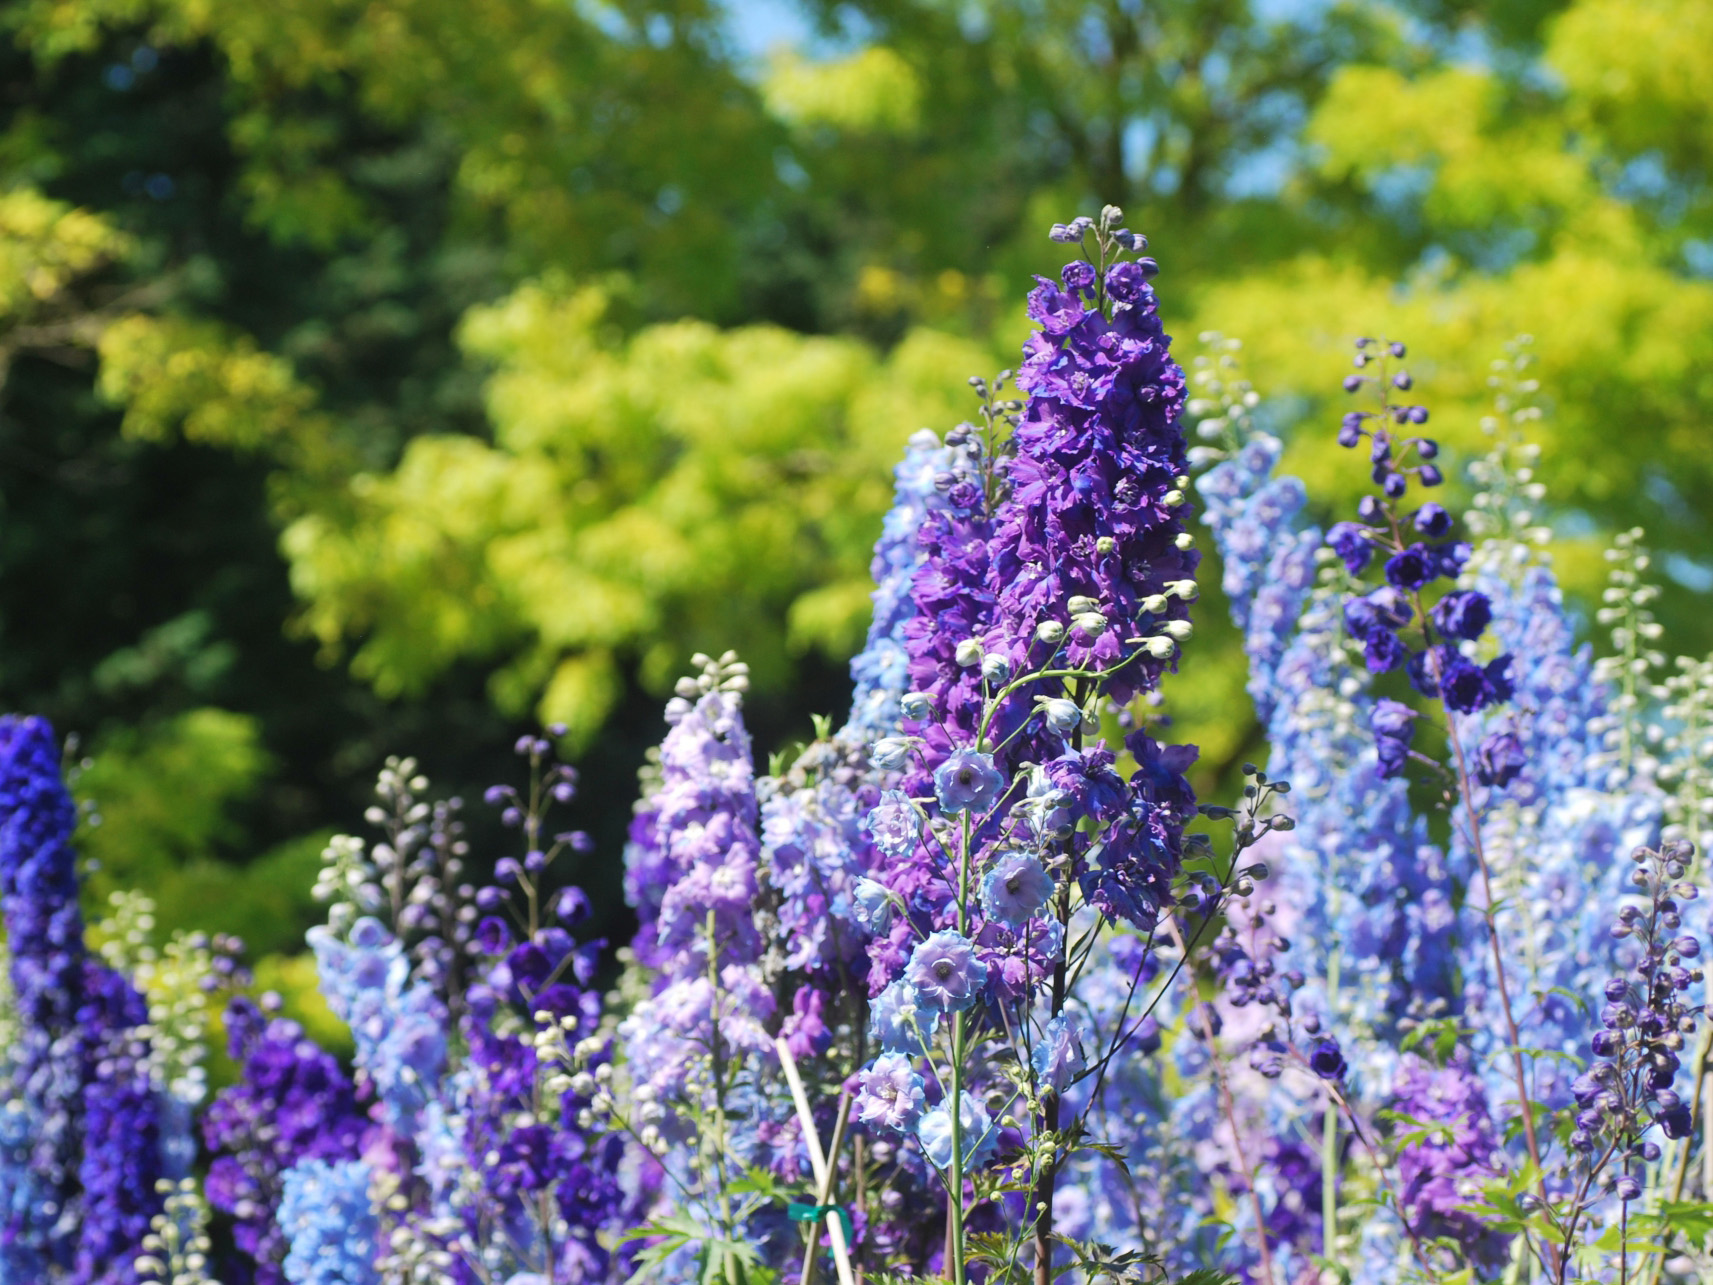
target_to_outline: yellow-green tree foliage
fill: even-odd
[[[772,326],[721,329],[696,321],[649,326],[627,336],[610,327],[607,290],[538,283],[467,316],[465,348],[495,367],[486,391],[494,441],[435,435],[415,439],[392,473],[354,477],[342,502],[295,520],[283,537],[310,630],[331,646],[355,639],[355,667],[386,693],[416,692],[461,657],[505,660],[492,682],[502,704],[568,723],[583,737],[598,727],[620,690],[625,665],[639,661],[645,682],[663,688],[696,648],[738,646],[764,681],[777,676],[792,652],[815,647],[841,659],[859,645],[870,612],[868,562],[891,492],[890,468],[915,427],[953,423],[971,404],[966,378],[992,359],[970,343],[927,331],[913,333],[884,358],[852,339],[800,336]]]
[[[1317,497],[1350,497],[1364,481],[1361,463],[1332,441],[1353,337],[1366,333],[1407,340],[1420,395],[1434,410],[1432,431],[1452,445],[1454,462],[1482,449],[1478,421],[1490,410],[1489,362],[1518,333],[1531,334],[1546,421],[1541,476],[1555,505],[1605,518],[1645,517],[1658,542],[1703,558],[1709,534],[1699,499],[1713,482],[1713,282],[1707,274],[1709,214],[1708,163],[1713,147],[1704,87],[1713,73],[1713,11],[1690,0],[1582,0],[1548,25],[1543,77],[1521,86],[1479,66],[1344,67],[1305,130],[1321,184],[1350,190],[1385,218],[1414,224],[1413,236],[1429,248],[1400,277],[1380,256],[1315,248],[1266,271],[1234,273],[1198,292],[1195,323],[1245,337],[1250,374],[1262,390],[1302,398],[1306,413],[1285,461]],[[1597,560],[1573,561],[1586,591],[1602,573]]]

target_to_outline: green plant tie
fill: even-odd
[[[814,1223],[829,1213],[836,1214],[842,1223],[846,1245],[851,1247],[854,1243],[854,1233],[852,1219],[847,1209],[842,1204],[832,1203],[814,1205],[804,1202],[792,1201],[788,1207],[788,1215],[791,1220]]]

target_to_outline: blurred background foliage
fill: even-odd
[[[0,694],[78,734],[92,898],[133,883],[158,897],[161,925],[234,928],[266,957],[262,977],[301,990],[308,887],[325,834],[354,827],[384,755],[414,753],[439,786],[471,796],[513,770],[509,742],[533,718],[565,721],[587,785],[576,812],[600,845],[581,873],[619,936],[618,856],[639,762],[661,732],[660,701],[692,652],[737,647],[755,668],[751,716],[762,753],[808,734],[810,712],[840,713],[867,613],[867,563],[902,442],[917,427],[947,428],[974,410],[965,379],[1014,363],[1029,273],[1058,268],[1047,224],[1113,200],[1153,239],[1165,311],[1187,359],[1203,329],[1244,338],[1246,370],[1325,515],[1351,501],[1361,469],[1330,440],[1353,335],[1401,337],[1454,465],[1480,446],[1490,363],[1520,331],[1535,336],[1546,482],[1566,579],[1585,603],[1597,592],[1605,535],[1641,523],[1659,554],[1669,643],[1696,654],[1713,645],[1706,430],[1713,398],[1713,10],[1700,0],[893,0],[563,0],[12,0],[0,21]],[[1203,743],[1202,788],[1260,749],[1235,638],[1213,591],[1169,705],[1182,736]],[[491,861],[506,839],[472,806],[475,851]]]

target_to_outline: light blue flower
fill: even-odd
[[[1047,1021],[1041,1038],[1032,1049],[1031,1063],[1041,1085],[1060,1092],[1086,1067],[1086,1056],[1083,1045],[1084,1033],[1080,1018],[1074,1013],[1066,1012]]]
[[[966,811],[984,812],[996,801],[1005,784],[1004,778],[995,766],[992,756],[966,748],[954,751],[934,773],[935,793],[944,812],[954,814]]]
[[[377,1266],[379,1223],[369,1198],[370,1166],[361,1160],[332,1163],[309,1159],[285,1171],[278,1221],[289,1237],[290,1247],[283,1266],[286,1278],[295,1285],[379,1285],[381,1278]]]
[[[981,886],[982,907],[989,917],[1014,927],[1021,926],[1044,906],[1054,890],[1054,882],[1038,858],[1026,852],[1014,851],[1001,855],[983,879]]]
[[[961,1094],[959,1116],[961,1132],[962,1171],[966,1173],[987,1163],[997,1149],[998,1131],[984,1106],[973,1094],[966,1091]],[[952,1164],[952,1132],[950,1112],[947,1103],[943,1103],[922,1117],[917,1127],[917,1136],[926,1157],[938,1169],[945,1172]]]
[[[870,1001],[870,1034],[888,1051],[919,1052],[937,1031],[940,1012],[923,1004],[912,986],[904,978],[898,978]]]
[[[915,947],[904,975],[925,1007],[947,1012],[962,1011],[977,1002],[987,981],[987,967],[976,954],[974,944],[961,934],[951,930],[942,930],[931,935]]]

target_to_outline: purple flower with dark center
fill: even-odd
[[[1519,738],[1511,731],[1491,733],[1481,741],[1476,754],[1476,775],[1481,783],[1493,787],[1502,788],[1517,776],[1527,764],[1525,752]]]
[[[1367,566],[1372,556],[1374,546],[1367,533],[1367,528],[1355,522],[1341,522],[1334,525],[1327,533],[1327,543],[1341,559],[1351,574],[1360,574]]]
[[[884,855],[895,860],[904,858],[914,849],[920,829],[920,819],[916,808],[907,794],[899,790],[889,790],[882,794],[879,804],[870,811],[864,823],[876,846]]]
[[[1446,648],[1439,648],[1443,666],[1438,686],[1449,709],[1468,715],[1494,704],[1509,700],[1513,692],[1509,674],[1511,658],[1503,655],[1483,668]]]
[[[859,1088],[854,1102],[857,1118],[864,1123],[899,1132],[907,1131],[916,1125],[925,1103],[925,1083],[908,1056],[900,1053],[884,1053],[858,1076]]]
[[[509,949],[512,943],[512,937],[509,925],[501,918],[494,916],[486,916],[478,923],[474,940],[476,945],[484,954],[497,955]]]
[[[1376,735],[1376,745],[1379,763],[1379,772],[1382,778],[1390,778],[1401,774],[1407,764],[1416,715],[1408,706],[1393,700],[1382,698],[1370,713],[1370,726]]]
[[[1327,1036],[1316,1043],[1308,1058],[1310,1069],[1321,1078],[1329,1080],[1337,1080],[1342,1078],[1348,1068],[1337,1040]]]
[[[1394,669],[1408,658],[1408,650],[1395,634],[1384,628],[1374,628],[1364,641],[1364,662],[1370,673],[1384,673]]]
[[[966,1090],[961,1096],[959,1112],[962,1158],[962,1170],[966,1173],[987,1163],[997,1149],[998,1131],[981,1101]],[[948,1170],[952,1162],[951,1118],[948,1104],[943,1103],[922,1117],[917,1127],[917,1136],[924,1154],[933,1165],[942,1171]]]
[[[1344,605],[1344,616],[1347,630],[1358,640],[1364,641],[1376,630],[1394,631],[1406,627],[1413,620],[1413,609],[1401,593],[1391,587],[1381,587],[1362,597],[1352,599]]]
[[[1047,1021],[1041,1037],[1032,1050],[1031,1063],[1040,1084],[1057,1092],[1062,1091],[1087,1064],[1083,1045],[1084,1033],[1076,1014],[1063,1013]]]
[[[1439,560],[1428,546],[1419,542],[1407,547],[1388,558],[1384,566],[1387,582],[1394,587],[1406,591],[1418,590],[1439,573]]]
[[[1027,853],[1015,851],[1001,855],[983,880],[981,887],[982,906],[989,917],[1014,927],[1020,926],[1041,909],[1053,891],[1053,881],[1038,858]]]
[[[984,812],[995,802],[1004,786],[1005,779],[995,766],[993,756],[968,749],[959,749],[950,755],[934,774],[934,787],[940,806],[945,812],[954,814],[967,811]]]
[[[1460,590],[1447,594],[1432,610],[1430,614],[1434,624],[1447,639],[1471,640],[1480,637],[1492,619],[1491,605],[1485,594],[1472,590]]]
[[[1422,505],[1415,515],[1414,522],[1416,529],[1432,539],[1439,539],[1448,534],[1452,526],[1452,515],[1440,504],[1431,501]]]
[[[987,981],[988,968],[977,956],[972,942],[957,931],[943,930],[933,934],[917,946],[911,956],[905,975],[926,1007],[947,1012],[958,1011],[969,1007],[977,1001]]]

